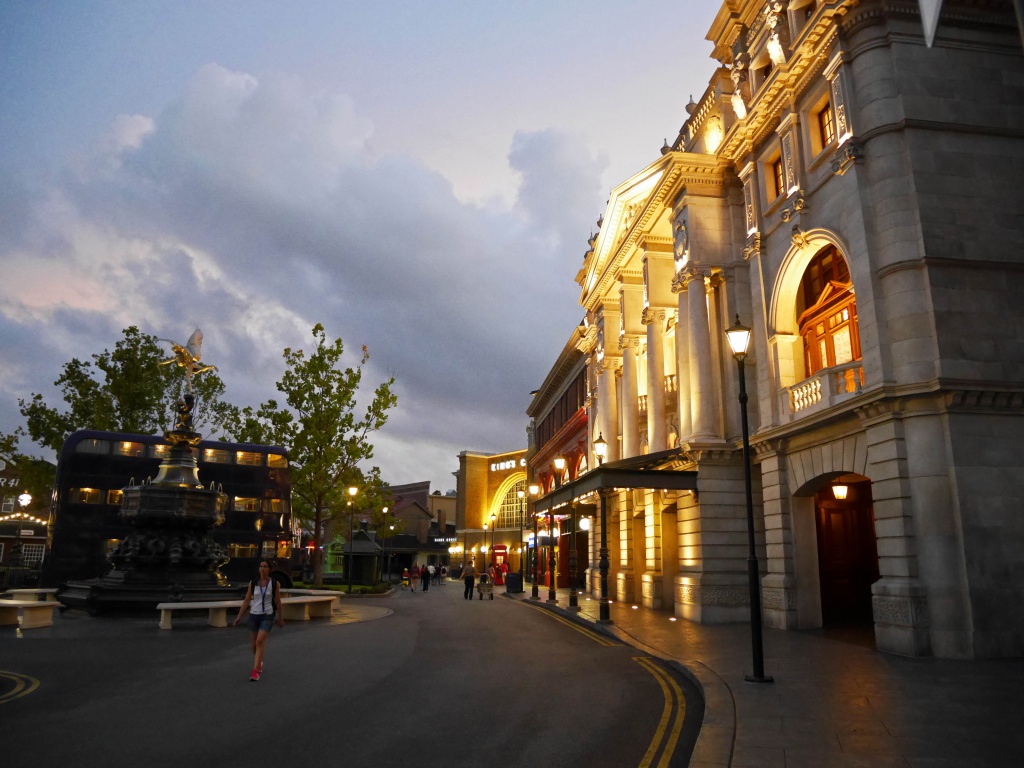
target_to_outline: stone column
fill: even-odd
[[[704,270],[691,269],[687,275],[689,334],[689,362],[692,423],[692,437],[694,441],[717,439],[714,423],[715,400],[712,350],[707,302],[707,280],[709,276]]]
[[[680,432],[679,437],[680,444],[689,443],[692,433],[692,426],[690,382],[688,302],[688,293],[685,287],[685,283],[680,281],[678,275],[673,281],[673,291],[677,293],[678,299],[678,315],[679,321],[676,327],[676,359],[678,414]]]
[[[609,502],[615,499],[618,512],[618,535],[615,550],[617,554],[618,569],[616,575],[615,599],[621,602],[632,602],[635,596],[633,571],[636,566],[633,555],[632,511],[628,499],[630,491],[621,491],[617,494],[609,497]]]
[[[648,406],[647,417],[649,451],[653,453],[667,449],[665,414],[664,342],[664,332],[666,317],[666,311],[647,308],[644,312],[644,321],[647,328],[647,354]]]
[[[603,435],[607,445],[607,462],[619,460],[619,423],[617,405],[617,398],[616,375],[611,359],[605,358],[598,366],[598,404],[599,434]]]
[[[627,458],[639,455],[640,451],[639,428],[639,398],[638,385],[639,339],[635,337],[625,336],[622,342],[623,363],[622,390],[622,458]]]

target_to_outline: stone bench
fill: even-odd
[[[339,594],[332,594],[307,595],[282,597],[281,601],[283,610],[284,619],[288,621],[305,621],[313,617],[330,617],[335,606],[339,599]]]
[[[207,625],[215,627],[228,627],[228,610],[232,609],[236,611],[242,606],[243,600],[227,601],[181,602],[159,603],[156,608],[160,611],[160,629],[172,629],[172,616],[175,611],[197,611],[206,610],[208,614]],[[312,617],[330,617],[339,597],[337,593],[282,597],[283,618],[287,621],[307,621]]]
[[[32,600],[41,601],[52,600],[58,588],[24,588],[20,589],[12,589],[5,592],[0,596],[4,599],[25,600]]]
[[[243,600],[225,601],[170,602],[157,604],[157,608],[160,612],[160,619],[159,628],[164,629],[172,629],[172,616],[175,611],[191,611],[208,610],[208,625],[215,627],[224,627],[228,626],[227,617],[227,610],[232,609],[237,610],[242,606]]]
[[[20,625],[20,629],[26,629],[53,626],[53,613],[55,609],[61,607],[61,602],[49,600],[25,600],[9,599],[0,601],[0,625]]]

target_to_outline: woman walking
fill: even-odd
[[[249,613],[248,625],[250,630],[253,655],[253,666],[250,681],[258,681],[262,672],[266,641],[276,617],[277,626],[282,628],[284,624],[279,585],[270,575],[270,567],[268,562],[264,560],[259,563],[259,576],[250,581],[247,592],[233,625],[237,627],[247,609]]]
[[[411,571],[411,579],[412,593],[415,594],[417,590],[421,573],[420,568],[417,562],[414,562]]]

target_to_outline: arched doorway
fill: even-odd
[[[871,625],[872,619],[871,586],[879,577],[878,560],[870,480],[857,476],[847,475],[834,480],[815,494],[815,520],[817,539],[822,618],[823,626]]]

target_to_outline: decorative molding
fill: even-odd
[[[864,156],[863,150],[860,144],[851,140],[842,145],[836,153],[831,162],[831,170],[834,175],[843,175],[856,163],[862,163]]]
[[[781,610],[792,611],[797,609],[797,598],[796,591],[792,589],[774,588],[762,588],[762,607],[767,610]]]
[[[922,628],[931,626],[926,597],[874,596],[872,600],[872,613],[875,624]]]
[[[735,607],[741,607],[749,605],[748,591],[746,587],[740,587],[685,585],[678,585],[676,592],[679,603],[691,605]]]

